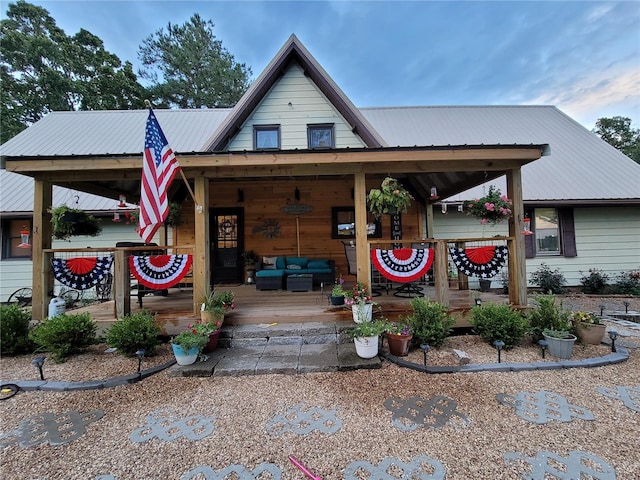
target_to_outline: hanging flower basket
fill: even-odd
[[[464,211],[469,215],[479,218],[481,224],[491,223],[496,224],[508,218],[512,215],[512,201],[504,195],[494,185],[490,185],[488,194],[480,198],[473,200],[464,202]]]
[[[62,240],[67,240],[73,236],[85,235],[90,236],[96,236],[100,234],[102,230],[99,220],[83,211],[78,209],[71,208],[66,205],[62,205],[51,209],[53,229],[53,237]]]
[[[414,199],[408,191],[394,178],[390,177],[386,177],[382,183],[380,189],[371,189],[368,194],[367,199],[369,207],[369,211],[379,218],[382,214],[391,214],[406,213],[411,204],[411,201]]]

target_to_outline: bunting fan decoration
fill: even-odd
[[[57,258],[52,258],[52,268],[55,279],[66,286],[78,290],[88,290],[100,282],[109,271],[113,262],[113,258],[109,256],[103,257],[81,257],[65,259]]]
[[[468,276],[474,276],[483,279],[493,278],[499,271],[504,264],[508,253],[508,248],[505,246],[481,246],[483,247],[463,248],[453,247],[449,249],[451,257],[458,270],[462,273]]]
[[[181,281],[188,272],[192,264],[192,255],[188,254],[182,255],[131,256],[129,256],[129,264],[131,272],[140,284],[151,289],[158,290],[163,290],[172,287]]]
[[[434,257],[434,250],[431,248],[421,249],[402,248],[393,250],[379,249],[375,249],[371,250],[371,256],[373,264],[384,277],[392,281],[404,283],[415,281],[425,275],[431,267]]]

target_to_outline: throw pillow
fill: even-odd
[[[263,257],[262,261],[263,267],[263,269],[268,270],[275,270],[276,268],[276,261],[277,257]]]
[[[299,265],[295,265],[291,264],[293,265],[288,265],[285,267],[289,270],[300,270],[303,268]]]

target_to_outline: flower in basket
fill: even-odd
[[[397,322],[389,322],[386,324],[385,331],[392,334],[399,335],[410,335],[413,333],[411,328],[407,323]]]
[[[490,185],[488,194],[480,198],[464,202],[464,209],[467,214],[475,217],[481,219],[481,224],[491,223],[496,224],[508,218],[512,215],[512,201],[504,195],[494,185]]]
[[[356,282],[356,283],[351,291],[347,291],[344,293],[345,299],[345,303],[348,305],[361,305],[374,303],[372,301],[372,297],[362,283],[363,282]]]
[[[600,320],[594,313],[581,311],[577,311],[572,313],[571,317],[573,322],[580,323],[593,324],[597,325],[600,324]]]
[[[208,341],[208,337],[204,336],[197,328],[190,328],[174,336],[171,343],[180,347],[185,354],[194,348],[198,348],[198,353],[200,353]]]
[[[212,321],[208,321],[196,320],[193,324],[187,325],[189,330],[197,332],[206,337],[213,333],[217,332],[222,326],[222,321],[218,320]]]
[[[390,177],[386,177],[381,184],[381,189],[371,189],[368,194],[367,199],[369,206],[369,211],[379,218],[382,214],[401,213],[406,213],[411,203],[414,199],[410,193],[394,178]]]
[[[222,291],[224,292],[216,293],[212,292],[206,296],[202,304],[202,310],[206,311],[210,311],[222,308],[224,311],[235,308],[234,297],[234,293],[231,291]]]

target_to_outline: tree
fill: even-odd
[[[638,163],[640,163],[640,130],[631,128],[631,119],[627,117],[616,116],[611,118],[604,117],[597,120],[595,128],[591,130],[608,143],[625,154]]]
[[[152,82],[149,89],[157,105],[182,108],[227,107],[235,105],[248,88],[251,69],[244,64],[237,63],[234,58],[223,46],[213,33],[214,24],[210,21],[204,21],[198,14],[194,14],[189,21],[179,26],[168,23],[166,30],[162,29],[146,38],[140,47],[138,56],[144,66],[139,72],[139,76]]]
[[[22,0],[18,0],[15,4],[9,4],[7,18],[0,21],[0,78],[2,82],[2,92],[0,96],[0,121],[2,125],[0,140],[3,143],[51,111],[143,108],[144,88],[138,83],[131,64],[127,62],[123,65],[117,56],[105,50],[102,40],[84,29],[72,37],[67,36],[45,9]]]

